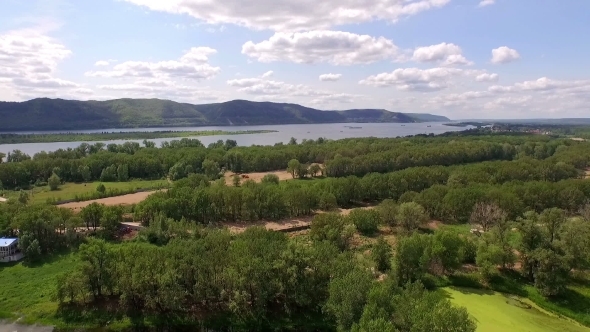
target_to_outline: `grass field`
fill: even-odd
[[[96,192],[96,188],[102,182],[94,182],[90,183],[67,183],[60,186],[59,190],[55,191],[50,191],[48,186],[39,187],[26,191],[30,194],[30,203],[45,203],[49,199],[54,199],[58,201],[73,199],[77,196],[81,196],[85,194]],[[167,187],[168,185],[167,180],[133,180],[135,181],[121,182],[103,183],[107,191],[116,189],[124,191],[128,190],[147,189],[163,187]],[[8,199],[18,199],[19,193],[12,191],[7,191],[6,193]]]
[[[451,302],[457,305],[466,307],[469,313],[477,321],[477,331],[486,332],[500,332],[504,331],[519,332],[548,332],[552,331],[567,332],[590,332],[590,328],[582,326],[574,322],[559,317],[539,308],[529,300],[522,300],[531,307],[526,309],[517,301],[509,295],[504,295],[500,293],[490,291],[453,287],[443,289],[449,295]]]
[[[22,262],[0,265],[0,310],[0,317],[9,318],[20,318],[23,323],[37,323],[51,325],[55,324],[55,314],[59,304],[55,298],[57,276],[72,271],[76,268],[77,261],[74,254],[62,254],[47,258],[43,264],[28,266]]]

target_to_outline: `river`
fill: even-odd
[[[175,127],[110,129],[67,131],[71,132],[87,133],[106,132],[129,132],[136,131],[140,132],[153,131],[195,131],[218,130],[228,131],[247,130],[276,130],[277,132],[261,134],[227,135],[203,136],[195,137],[205,145],[219,140],[234,139],[240,146],[261,145],[272,145],[280,142],[287,143],[293,136],[299,143],[304,139],[316,139],[320,137],[331,139],[338,139],[360,137],[378,137],[382,138],[423,134],[439,134],[450,131],[464,130],[465,128],[446,126],[441,123],[365,123],[341,124],[302,124],[255,126],[230,126],[208,127]],[[0,144],[0,152],[7,153],[16,149],[30,155],[43,151],[53,151],[60,149],[75,148],[84,142],[52,142],[45,143]],[[129,141],[140,143],[144,140],[113,140],[103,142],[108,144],[112,143],[119,144]],[[161,142],[181,139],[179,138],[161,138],[152,140],[159,146]],[[63,131],[30,131],[18,133],[36,133],[63,133]],[[361,127],[357,129],[352,129],[347,126]],[[93,144],[95,141],[85,143]]]

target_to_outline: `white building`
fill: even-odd
[[[23,258],[23,255],[18,247],[18,238],[0,238],[0,262],[6,262],[17,261]]]

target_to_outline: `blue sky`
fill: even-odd
[[[321,109],[378,108],[406,112],[427,112],[445,115],[455,119],[472,118],[590,117],[590,45],[583,36],[590,30],[590,1],[572,0],[259,0],[248,2],[237,0],[112,0],[90,1],[66,0],[0,0],[0,100],[20,101],[40,97],[91,100],[122,98],[162,98],[191,103],[206,103],[240,99],[297,103]]]

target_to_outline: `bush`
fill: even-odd
[[[362,209],[353,209],[347,218],[350,222],[355,225],[358,231],[365,235],[372,235],[378,231],[378,226],[381,222],[380,216],[378,212],[374,210]]]
[[[337,208],[338,207],[336,198],[332,193],[326,192],[322,192],[319,197],[319,201],[318,205],[319,209],[325,211],[329,211]]]
[[[381,220],[383,223],[393,227],[397,224],[396,218],[398,211],[398,206],[395,201],[390,199],[385,199],[376,209],[380,215]]]
[[[279,177],[275,174],[267,174],[262,178],[261,182],[264,183],[268,183],[279,184]]]
[[[61,180],[57,174],[53,173],[49,178],[48,180],[48,184],[51,191],[54,191],[58,189],[60,184],[61,184]]]
[[[401,205],[401,203],[406,203],[413,202],[419,194],[420,193],[418,193],[414,191],[407,191],[401,195],[398,201]]]
[[[354,227],[349,227],[345,223],[343,219],[339,214],[331,213],[322,213],[324,214],[319,214],[314,217],[311,224],[310,237],[313,241],[320,242],[329,242],[333,244],[341,250],[344,250],[348,247],[349,241],[354,232]]]

